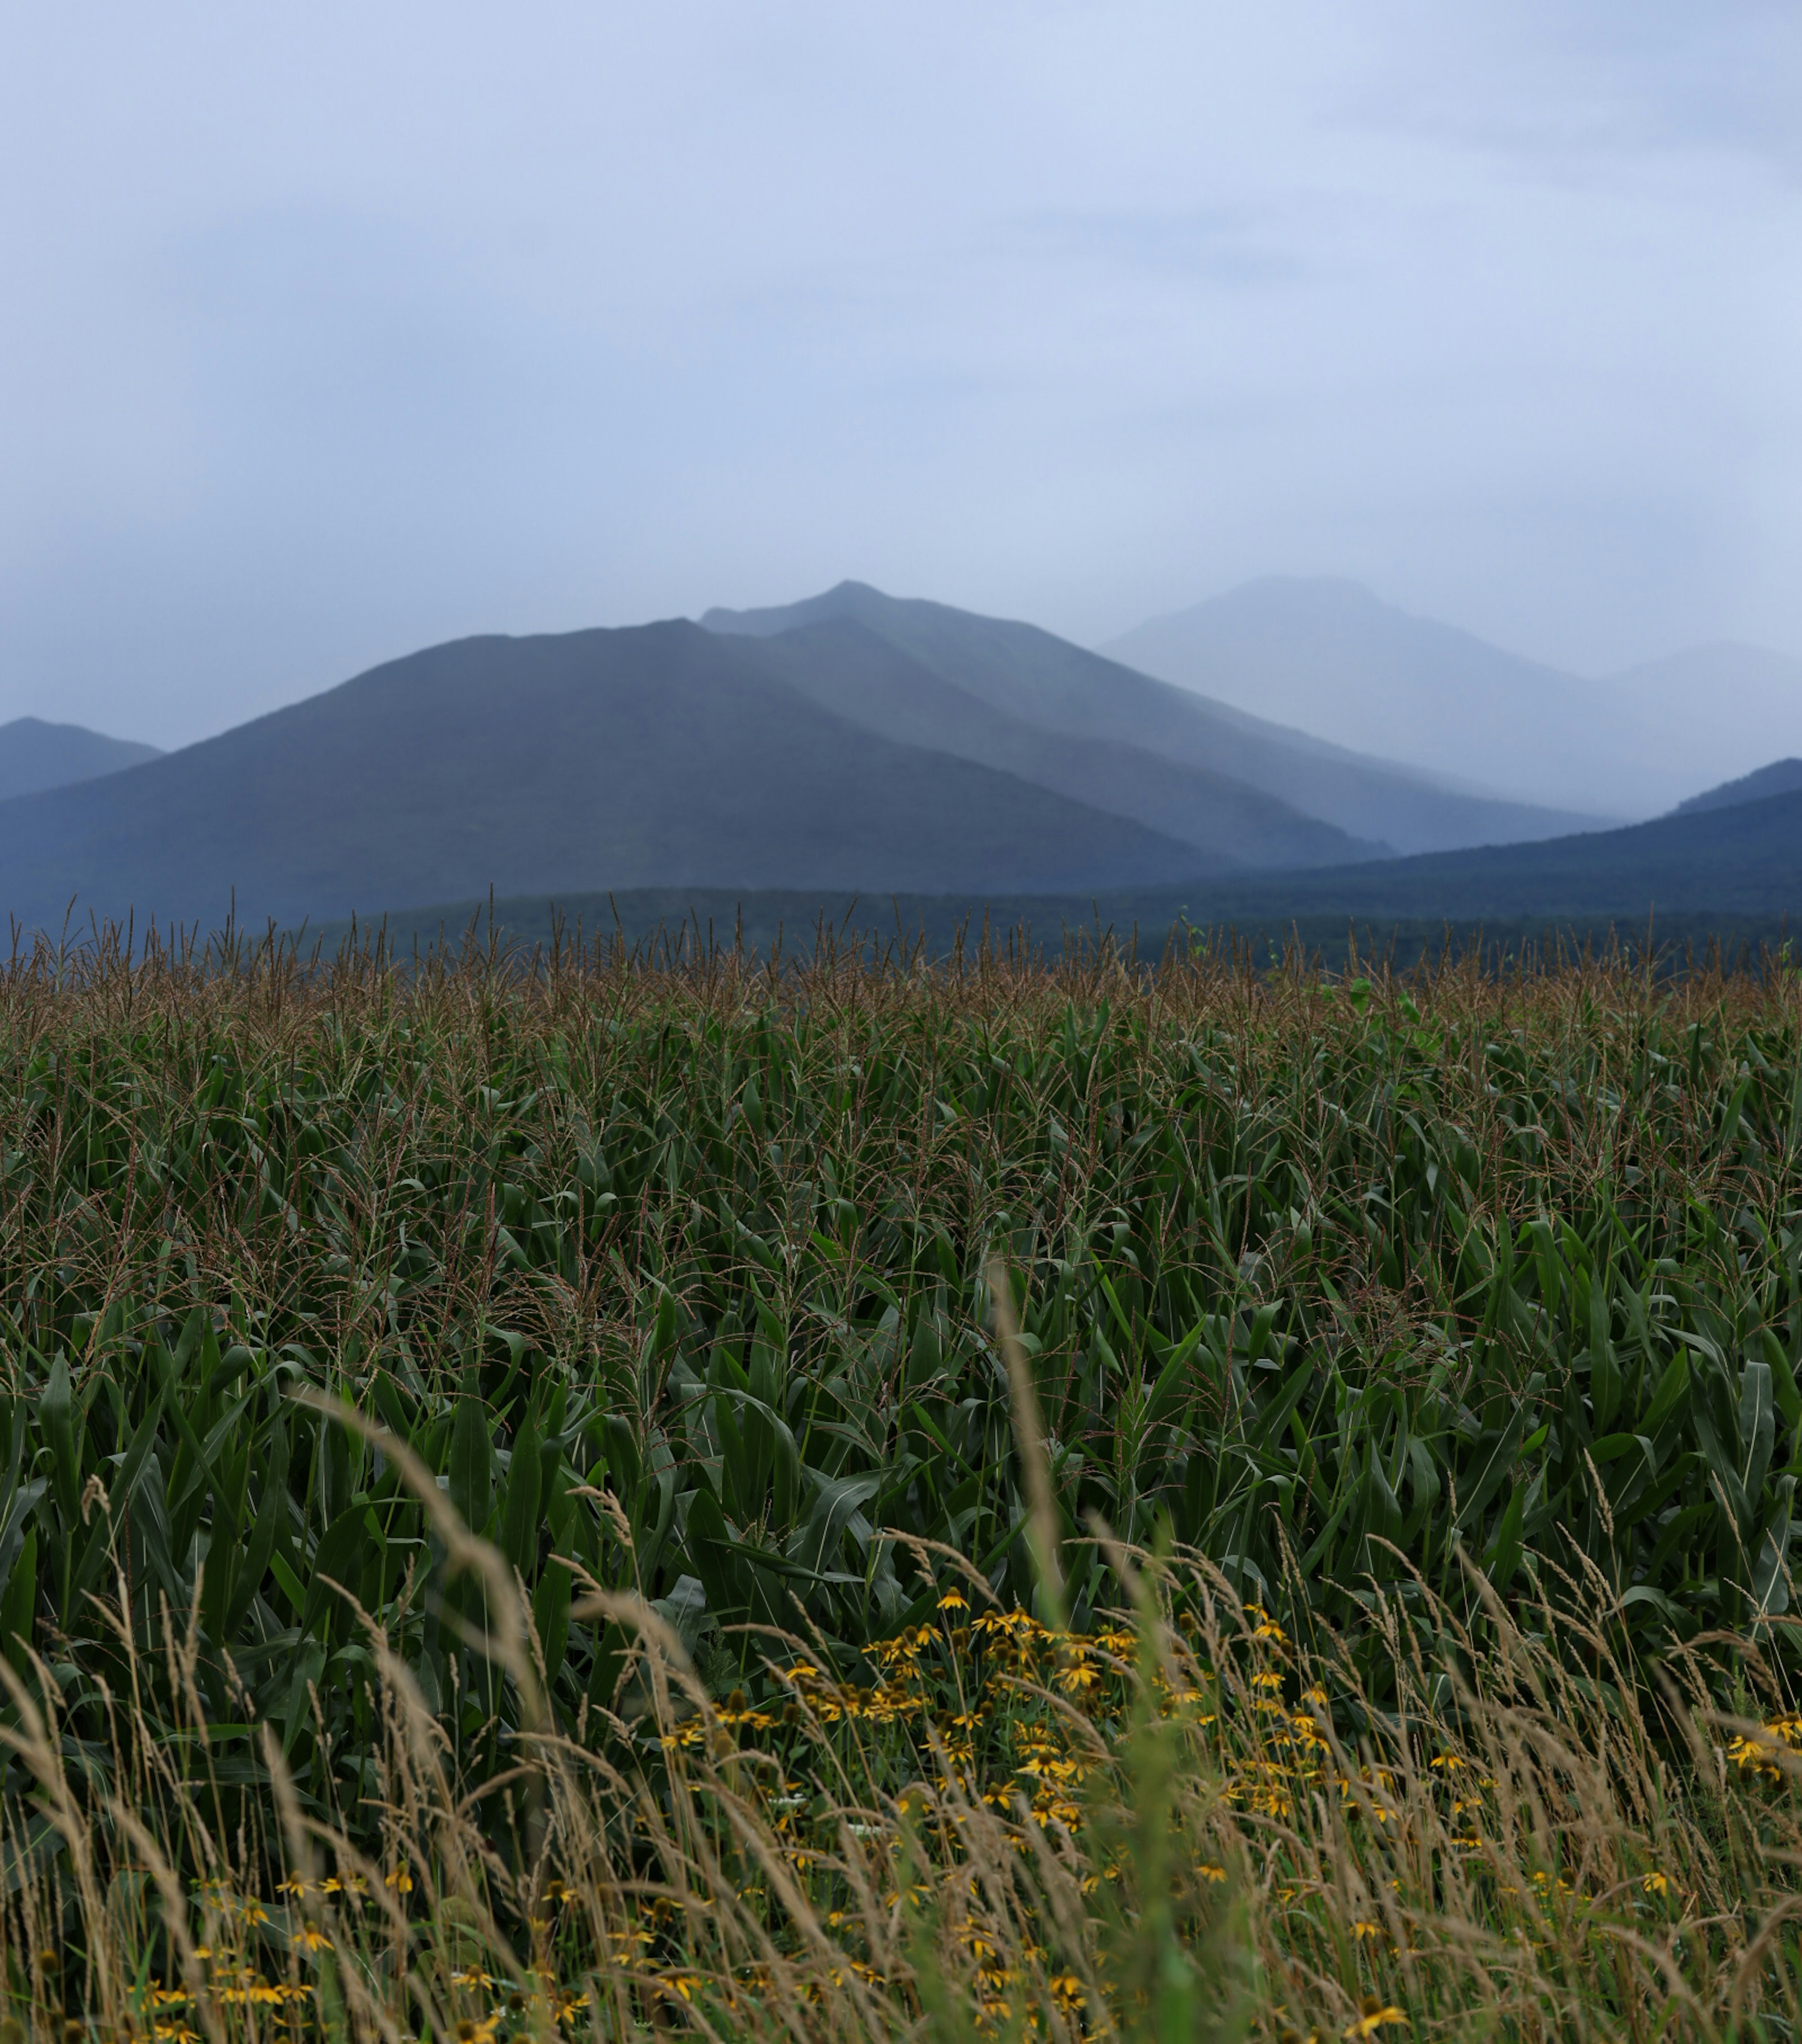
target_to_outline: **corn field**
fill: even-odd
[[[1029,966],[983,949],[947,970],[832,951],[780,970],[736,953],[475,955],[405,970],[366,951],[321,970],[272,947],[206,960],[106,944],[17,961],[0,986],[0,1599],[6,1996],[34,2034],[1208,2034],[1794,2035],[1796,1674],[1791,1534],[1802,1438],[1802,992],[1785,971],[1658,983],[1603,962],[1502,982],[1469,967],[1397,981],[1172,957],[1149,971],[1106,948]]]

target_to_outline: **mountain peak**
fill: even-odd
[[[1152,620],[1101,649],[1114,659],[1237,709],[1468,786],[1477,781],[1542,804],[1625,816],[1662,813],[1699,789],[1743,775],[1769,751],[1802,749],[1802,663],[1742,646],[1699,649],[1604,679],[1589,679],[1505,650],[1455,627],[1408,613],[1346,579],[1272,576],[1247,583],[1194,607]]]
[[[99,778],[159,757],[159,748],[144,743],[116,739],[73,724],[55,723],[28,714],[0,725],[0,800],[47,790]]]
[[[898,601],[868,583],[847,578],[820,594],[790,604],[736,610],[723,607],[711,608],[697,620],[703,629],[724,635],[764,637],[827,620],[843,618],[863,619],[893,608]]]

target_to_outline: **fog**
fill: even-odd
[[[848,576],[1042,624],[1091,644],[1265,573],[1342,575],[1536,659],[1596,674],[1726,636],[1802,651],[1802,13],[1792,5],[1301,5],[966,4],[476,7],[9,7],[0,110],[0,718],[32,712],[170,745],[221,728],[417,645],[474,630],[549,630],[789,599]]]

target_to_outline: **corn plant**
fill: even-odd
[[[1773,1719],[1789,1707],[1792,1511],[1802,1420],[1796,1193],[1802,1035],[1789,978],[1647,981],[1602,965],[1503,983],[1466,968],[1401,984],[1173,955],[1154,971],[1108,951],[1046,964],[975,952],[951,973],[831,952],[782,972],[739,955],[485,956],[405,970],[367,953],[313,966],[276,949],[204,960],[108,949],[21,961],[0,988],[0,1636],[88,1783],[117,1782],[119,1700],[166,1730],[167,1765],[203,1769],[217,1825],[267,1838],[276,1765],[305,1819],[375,1839],[385,1643],[469,1783],[506,1775],[541,1708],[563,1736],[590,1740],[640,1678],[619,1597],[641,1599],[693,1659],[706,1693],[765,1699],[758,1639],[792,1637],[841,1685],[938,1608],[930,1554],[959,1554],[1005,1608],[1034,1608],[1032,1519],[993,1310],[1004,1289],[1043,1420],[1071,1627],[1110,1624],[1120,1593],[1089,1531],[1189,1551],[1311,1652],[1340,1640],[1362,1670],[1335,1735],[1369,1736],[1409,1651],[1455,1670],[1546,1608],[1600,1608],[1585,1676],[1620,1694]],[[523,1588],[540,1660],[526,1685],[495,1648],[495,1585],[456,1558],[370,1427],[402,1443]]]

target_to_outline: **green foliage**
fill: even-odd
[[[84,1764],[106,1773],[102,1683],[175,1724],[190,1619],[221,1795],[263,1795],[267,1723],[307,1808],[356,1810],[374,1736],[371,1621],[410,1668],[467,1775],[504,1767],[522,1719],[514,1684],[490,1653],[490,1590],[451,1568],[421,1505],[376,1446],[290,1396],[321,1391],[404,1441],[524,1583],[555,1720],[571,1731],[613,1699],[625,1642],[584,1592],[641,1590],[722,1686],[762,1681],[751,1627],[782,1627],[851,1681],[863,1650],[932,1608],[917,1543],[955,1548],[1012,1604],[1032,1598],[1027,1500],[984,1273],[1002,1258],[1043,1417],[1074,1624],[1085,1628],[1112,1596],[1088,1529],[1193,1546],[1301,1642],[1345,1634],[1379,1706],[1392,1654],[1364,1621],[1372,1597],[1439,1652],[1445,1611],[1481,1639],[1491,1593],[1518,1614],[1566,1586],[1604,1602],[1618,1680],[1708,1632],[1766,1630],[1781,1672],[1802,1424],[1802,1241],[1796,1221],[1802,1036],[1790,993],[1698,982],[1669,995],[1588,974],[1523,988],[1254,982],[1185,962],[1146,986],[1118,972],[941,982],[827,965],[782,983],[738,960],[682,974],[355,976],[308,985],[273,969],[205,982],[102,974],[74,987],[16,979],[0,1009],[0,1226],[7,1378],[0,1406],[0,1617],[12,1666],[40,1654]]]

